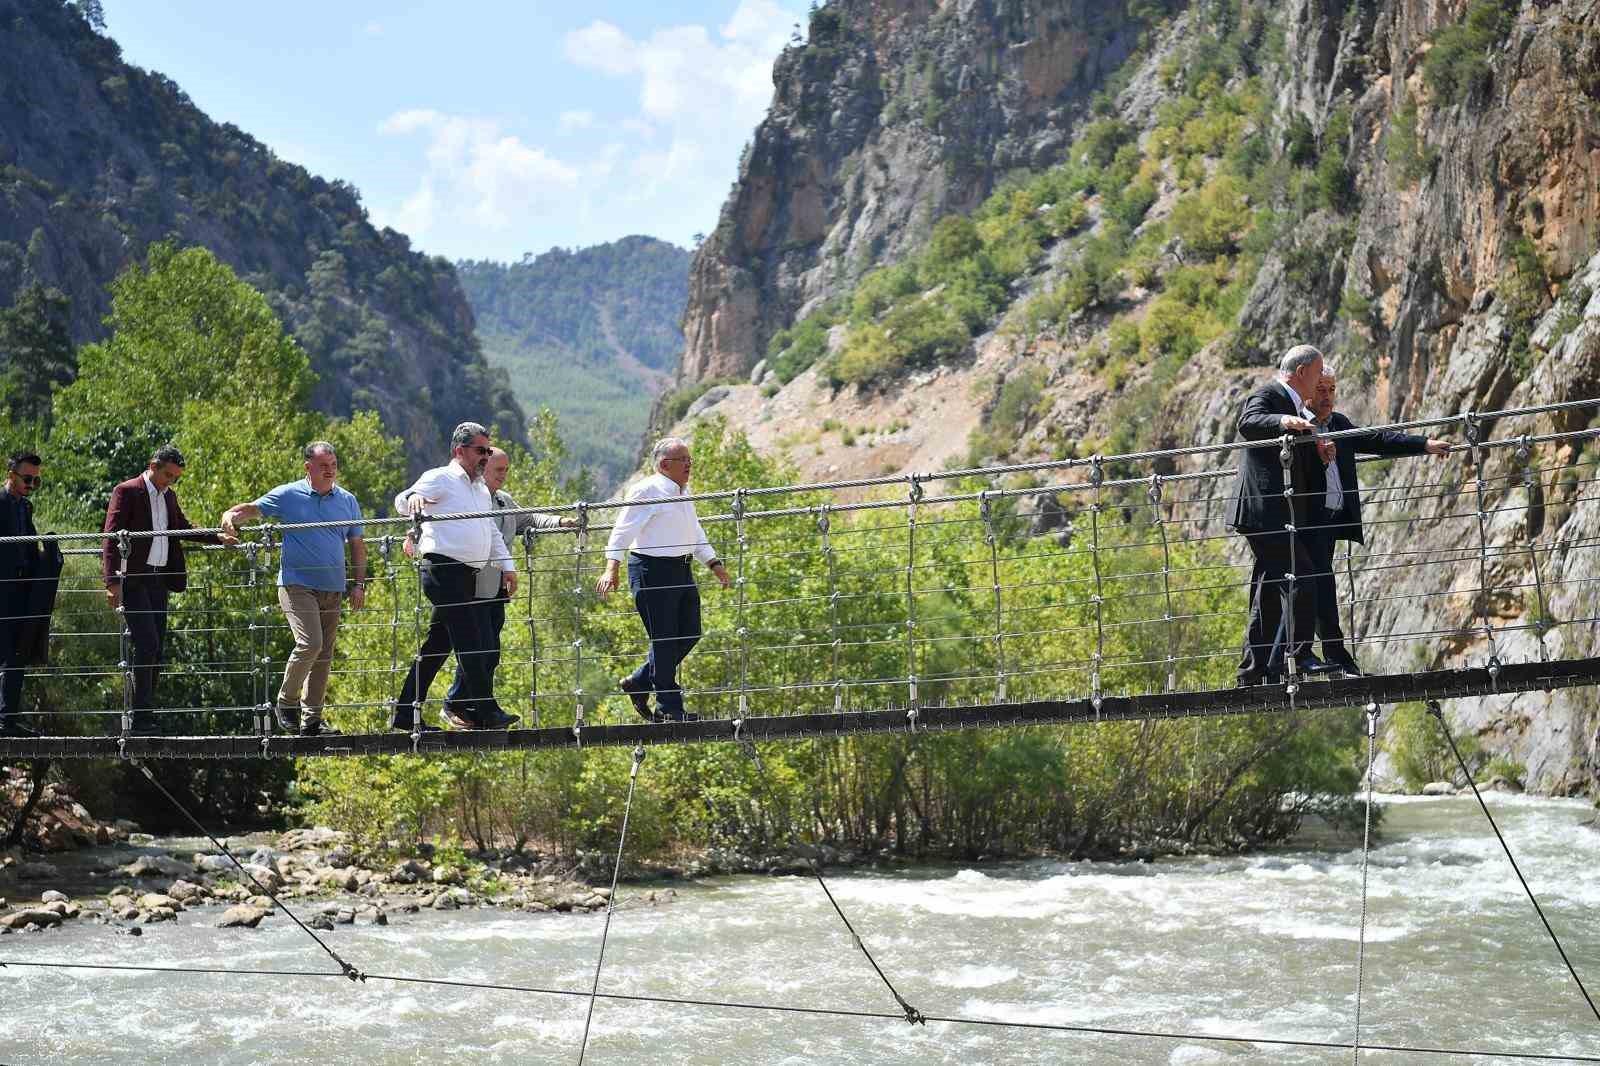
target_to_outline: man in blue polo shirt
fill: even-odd
[[[345,546],[348,542],[353,579],[347,587],[352,608],[359,610],[365,605],[366,555],[358,501],[352,494],[336,485],[337,457],[332,443],[317,440],[303,449],[307,478],[276,487],[255,502],[238,504],[223,515],[220,526],[236,535],[236,522],[264,516],[289,524],[348,521],[347,525],[285,531],[282,545],[278,597],[296,644],[287,662],[276,706],[278,728],[308,737],[338,734],[323,723],[323,707],[343,599],[347,591]]]

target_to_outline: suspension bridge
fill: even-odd
[[[1445,463],[1400,459],[1363,491],[1369,546],[1348,545],[1331,574],[1293,574],[1298,587],[1324,575],[1338,581],[1346,642],[1358,655],[1392,664],[1411,653],[1413,667],[1335,678],[1306,676],[1291,658],[1281,683],[1239,687],[1230,682],[1248,605],[1236,537],[1223,527],[1223,504],[1240,448],[1274,448],[1289,472],[1292,438],[799,485],[753,486],[689,495],[734,578],[730,591],[708,597],[704,635],[686,671],[685,695],[702,720],[645,724],[627,720],[613,680],[645,654],[645,642],[624,603],[600,603],[588,587],[604,562],[598,538],[621,502],[584,502],[471,515],[366,520],[374,564],[367,608],[345,624],[353,652],[337,660],[327,717],[346,732],[323,738],[273,735],[270,711],[286,633],[270,600],[274,553],[290,526],[252,526],[248,542],[204,551],[170,633],[173,663],[162,690],[225,696],[162,707],[163,736],[132,735],[127,635],[100,602],[100,580],[77,560],[102,554],[103,532],[51,534],[70,557],[50,645],[56,662],[30,671],[30,684],[60,691],[32,716],[49,736],[0,739],[0,758],[267,758],[626,746],[635,749],[615,870],[620,871],[636,778],[651,744],[775,742],[799,738],[1364,708],[1367,718],[1367,832],[1363,842],[1363,894],[1370,836],[1375,742],[1383,706],[1422,700],[1444,727],[1441,701],[1591,686],[1600,681],[1594,553],[1600,545],[1593,415],[1600,399],[1468,413],[1321,435],[1340,441],[1380,430],[1429,430],[1459,438]],[[521,513],[570,515],[572,531],[525,533],[520,543],[522,583],[500,662],[501,691],[515,686],[529,729],[425,732],[419,703],[409,730],[385,730],[427,610],[403,543],[408,526]],[[918,1010],[901,995],[816,871],[818,883],[897,1007],[890,1012],[607,993],[599,989],[615,891],[589,989],[561,989],[364,972],[285,910],[338,968],[284,971],[111,967],[164,973],[220,973],[487,988],[588,1000],[649,1001],[716,1009],[1337,1050],[1595,1063],[1600,1057],[1378,1044],[1362,1039],[1361,964],[1366,948],[1365,895],[1357,947],[1356,1009],[1350,1041],[1321,1041],[1005,1021]],[[1519,868],[1516,874],[1596,1022],[1600,1014]],[[0,967],[98,968],[61,960],[4,959]],[[1418,530],[1459,530],[1445,548],[1418,547]],[[132,533],[113,539],[125,561]],[[1289,527],[1290,539],[1319,532]]]

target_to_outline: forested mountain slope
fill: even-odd
[[[440,454],[441,435],[465,418],[487,421],[517,440],[526,434],[525,417],[502,377],[489,369],[474,338],[472,314],[450,263],[413,251],[405,235],[371,225],[354,187],[313,176],[232,125],[213,122],[169,78],[125,64],[115,42],[95,31],[75,6],[52,0],[0,0],[0,308],[34,285],[59,289],[70,298],[69,333],[76,344],[102,338],[110,301],[106,284],[158,239],[207,247],[269,298],[319,374],[311,403],[335,416],[372,408],[405,440],[411,466],[426,465]]]
[[[590,472],[601,489],[616,483],[635,467],[651,406],[684,345],[680,323],[687,292],[688,251],[646,236],[631,236],[608,244],[573,250],[558,248],[508,265],[490,261],[462,261],[456,265],[490,365],[507,371],[516,397],[529,412],[546,405],[558,414],[572,466]]]

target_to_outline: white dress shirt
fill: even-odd
[[[613,528],[605,552],[607,559],[622,561],[629,550],[641,555],[664,557],[692,555],[703,563],[708,563],[717,557],[706,536],[691,501],[623,507]],[[657,473],[631,486],[624,498],[631,504],[640,501],[677,498],[684,495],[683,489],[665,474]]]
[[[150,501],[151,513],[151,530],[157,532],[165,531],[169,528],[168,515],[163,492],[157,489],[152,480],[148,471],[142,475]],[[168,537],[156,537],[152,539],[147,564],[153,568],[166,566],[169,558]]]
[[[417,553],[443,555],[477,569],[492,563],[502,571],[516,572],[515,560],[505,544],[498,525],[492,517],[424,523]],[[448,465],[425,471],[412,486],[395,497],[394,504],[396,513],[407,514],[409,497],[418,495],[436,501],[423,507],[423,515],[491,512],[495,509],[493,498],[482,479],[473,479],[459,463],[453,460]]]

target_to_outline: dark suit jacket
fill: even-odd
[[[1283,494],[1284,485],[1283,470],[1277,448],[1256,448],[1239,451],[1238,472],[1230,496],[1226,525],[1242,533],[1282,531],[1290,521],[1291,510]],[[1244,403],[1237,424],[1238,439],[1257,441],[1276,439],[1284,434],[1280,417],[1299,414],[1284,385],[1274,380],[1251,393]],[[1325,473],[1314,444],[1309,440],[1292,448],[1291,471],[1294,486],[1293,517],[1295,526],[1307,529],[1320,515],[1321,495],[1325,490]],[[1318,504],[1313,513],[1312,500]]]
[[[144,479],[141,475],[117,485],[112,493],[103,530],[108,533],[124,530],[149,532],[152,528],[151,504]],[[214,534],[179,534],[168,537],[169,546],[166,583],[170,592],[182,592],[186,587],[186,568],[181,539],[221,544],[221,538]],[[150,572],[149,555],[153,541],[148,538],[132,539],[127,571],[130,575]],[[121,560],[115,537],[104,541],[102,556],[103,580],[108,587],[118,582]],[[164,493],[169,531],[193,530],[192,525],[182,511],[174,492],[169,488]]]
[[[15,542],[0,545],[0,604],[6,608],[2,613],[14,615],[25,613],[21,606],[27,598],[26,578],[30,577],[38,555],[37,543]],[[0,487],[0,537],[33,536],[37,533],[33,523],[31,502]]]
[[[1334,521],[1331,531],[1332,538],[1364,542],[1361,506],[1357,476],[1356,454],[1389,456],[1426,455],[1427,437],[1391,431],[1372,431],[1366,434],[1337,440],[1336,462],[1343,492],[1343,506]],[[1335,410],[1329,417],[1327,431],[1340,431],[1358,428],[1343,414]]]

